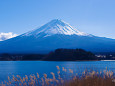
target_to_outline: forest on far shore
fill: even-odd
[[[56,50],[51,52],[47,54],[11,54],[3,53],[5,54],[0,54],[0,60],[3,61],[29,61],[27,60],[31,61],[35,60],[46,61],[84,61],[99,60],[115,60],[115,58],[113,58],[108,55],[106,55],[103,57],[99,56],[101,57],[98,57],[94,54],[91,52],[86,51],[82,49],[56,49]]]

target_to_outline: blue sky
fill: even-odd
[[[67,22],[74,27],[83,32],[89,33],[97,36],[113,38],[115,39],[115,0],[0,0],[0,32],[6,32],[4,33],[12,32],[17,34],[21,34],[27,32],[40,26],[48,22],[53,19],[61,19]]]

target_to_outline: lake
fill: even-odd
[[[44,73],[48,74],[48,77],[52,77],[51,76],[50,72],[54,72],[55,74],[57,73],[57,69],[56,66],[59,66],[62,70],[62,67],[66,68],[67,70],[70,69],[74,70],[74,73],[79,73],[79,74],[83,72],[86,69],[94,70],[98,71],[102,71],[106,69],[107,66],[107,69],[113,71],[115,74],[115,61],[74,61],[76,62],[68,61],[59,62],[53,61],[0,61],[0,81],[7,80],[7,77],[10,76],[15,75],[19,75],[23,77],[23,76],[28,75],[39,73],[41,77],[42,77]]]

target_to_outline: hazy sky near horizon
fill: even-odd
[[[115,0],[0,0],[0,32],[6,33],[11,32],[18,34],[21,34],[27,32],[40,26],[52,20],[53,19],[61,19],[67,22],[75,28],[76,28],[81,31],[84,32],[98,36],[104,37],[113,38],[115,39]]]

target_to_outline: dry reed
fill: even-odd
[[[92,71],[88,72],[87,70],[83,71],[81,76],[79,76],[76,72],[76,76],[73,70],[71,69],[67,70],[67,69],[63,67],[62,66],[62,71],[61,70],[61,68],[59,66],[55,66],[57,67],[57,77],[55,73],[51,72],[52,78],[48,78],[47,74],[43,74],[43,77],[40,77],[38,73],[35,76],[34,74],[29,76],[25,75],[26,76],[22,77],[19,75],[14,76],[14,75],[11,77],[8,76],[8,80],[6,81],[1,82],[0,86],[115,86],[115,80],[114,73],[111,71],[107,70],[107,68],[101,72],[96,71]],[[64,73],[69,72],[69,76],[63,73],[61,74],[62,73],[60,72],[66,72]]]

